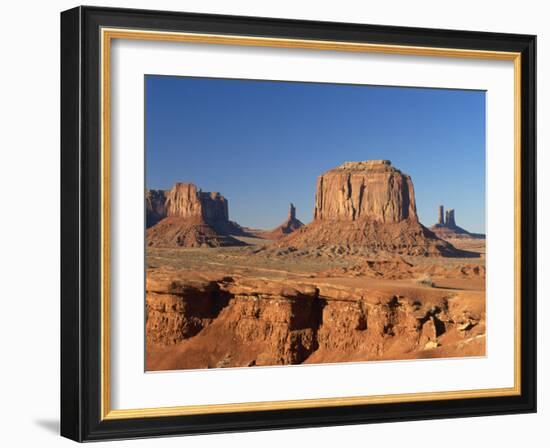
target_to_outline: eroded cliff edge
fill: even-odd
[[[346,287],[328,282],[307,283],[298,281],[255,279],[238,276],[222,277],[214,273],[197,275],[184,271],[153,269],[147,271],[146,322],[148,351],[147,370],[232,367],[436,357],[477,355],[483,351],[485,327],[484,298],[479,294],[421,289],[410,286],[370,289]]]

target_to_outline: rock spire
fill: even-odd
[[[444,224],[444,206],[442,205],[441,204],[438,208],[438,219],[437,224],[442,225]]]
[[[486,235],[480,234],[472,233],[462,228],[456,224],[455,213],[454,209],[445,210],[443,205],[438,206],[438,218],[437,223],[430,227],[430,230],[436,234],[440,238],[444,240],[450,240],[458,238],[463,238],[484,239]]]
[[[452,228],[452,227],[456,227],[455,217],[455,213],[454,209],[450,209],[446,211],[445,216],[445,226]]]
[[[295,220],[296,218],[296,209],[293,203],[290,203],[288,216],[288,220]]]

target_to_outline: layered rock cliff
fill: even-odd
[[[438,356],[432,351],[453,347],[454,351],[446,356],[483,355],[482,335],[486,332],[483,300],[464,301],[443,291],[397,288],[393,291],[356,289],[296,282],[234,277],[188,279],[189,273],[152,270],[147,273],[146,302],[147,370],[298,364]]]
[[[420,224],[417,214],[413,183],[410,177],[391,165],[389,160],[374,160],[359,162],[348,162],[323,174],[318,178],[313,222],[299,229],[279,242],[279,246],[287,246],[313,251],[315,255],[329,251],[337,254],[390,252],[395,254],[410,255],[422,255],[469,256],[455,248],[449,243],[441,240],[432,232]]]
[[[192,218],[196,220],[201,220],[208,224],[213,225],[221,223],[225,223],[229,221],[228,202],[219,192],[203,192],[191,183],[176,183],[171,190],[146,190],[146,213],[148,218],[147,228],[164,218],[168,216],[182,218]]]
[[[226,198],[217,192],[203,192],[191,183],[176,183],[172,189],[166,193],[166,215],[183,218],[199,218],[212,225],[219,223],[224,223],[229,221],[228,205]]]
[[[389,160],[374,160],[361,162],[348,162],[319,176],[317,183],[314,216],[314,220],[327,220],[354,221],[365,219],[386,223],[397,223],[407,219],[417,221],[416,208],[413,185],[410,177],[392,166]]]
[[[159,190],[148,190],[145,197],[147,230],[146,235],[147,245],[155,247],[212,247],[244,244],[241,242],[230,235],[242,232],[239,226],[229,220],[228,203],[227,199],[218,192],[203,192],[191,183],[176,183],[172,189],[167,191]]]

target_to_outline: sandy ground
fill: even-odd
[[[202,276],[206,278],[220,278],[231,275],[245,280],[313,284],[321,291],[338,291],[354,293],[364,292],[360,300],[374,303],[379,294],[393,294],[399,297],[413,298],[425,308],[448,302],[453,310],[478,316],[474,331],[457,330],[458,324],[444,334],[438,336],[436,344],[423,346],[421,350],[411,350],[409,345],[401,344],[398,337],[374,357],[370,348],[363,345],[346,353],[319,348],[301,362],[310,363],[441,357],[480,356],[485,355],[485,250],[483,240],[461,240],[455,242],[459,248],[480,253],[479,258],[413,257],[397,257],[385,256],[375,257],[373,269],[364,269],[366,258],[356,256],[313,256],[301,257],[286,253],[280,254],[261,250],[261,244],[242,247],[165,249],[151,248],[147,250],[146,265],[149,270],[172,270],[185,277]],[[237,338],[231,341],[223,340],[230,327],[216,319],[197,334],[173,345],[147,344],[147,370],[191,368],[233,367],[259,364],[265,346],[256,341],[243,341]],[[472,268],[483,268],[482,275],[471,275]],[[248,244],[266,241],[248,237]],[[463,266],[468,266],[468,274],[461,274]]]

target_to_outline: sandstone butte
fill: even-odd
[[[432,232],[421,224],[417,216],[413,182],[410,177],[391,165],[389,160],[371,160],[358,162],[347,162],[336,168],[330,170],[318,177],[313,222],[299,229],[278,242],[278,246],[289,246],[301,249],[305,248],[338,247],[338,251],[349,251],[358,246],[375,253],[384,251],[406,255],[440,255],[449,256],[466,255],[449,243],[441,240]]]
[[[295,207],[291,204],[287,220],[275,229],[265,232],[246,229],[229,220],[228,200],[218,192],[204,192],[191,183],[176,183],[171,190],[148,190],[145,196],[147,229],[146,233],[147,245],[153,247],[210,247],[247,245],[237,236],[252,236],[277,241],[273,249],[284,247],[318,253],[329,251],[342,255],[349,253],[363,253],[374,254],[384,252],[403,255],[470,256],[468,252],[460,251],[420,223],[417,215],[413,183],[409,175],[403,173],[387,160],[372,160],[357,162],[349,162],[330,170],[318,177],[313,221],[307,226],[297,219]],[[447,217],[454,222],[454,211]]]
[[[415,201],[413,184],[410,177],[392,166],[389,160],[373,160],[361,162],[347,162],[339,167],[332,169],[318,177],[315,202],[314,219],[321,221],[331,220],[344,221],[358,221],[362,219],[367,219],[384,223],[397,223],[408,219],[418,221]]]
[[[157,247],[203,247],[236,246],[245,244],[229,235],[232,234],[237,235],[243,232],[239,226],[229,220],[228,205],[227,199],[218,192],[204,192],[200,190],[192,183],[176,183],[171,190],[148,190],[145,197],[146,211],[146,240],[148,246]]]

